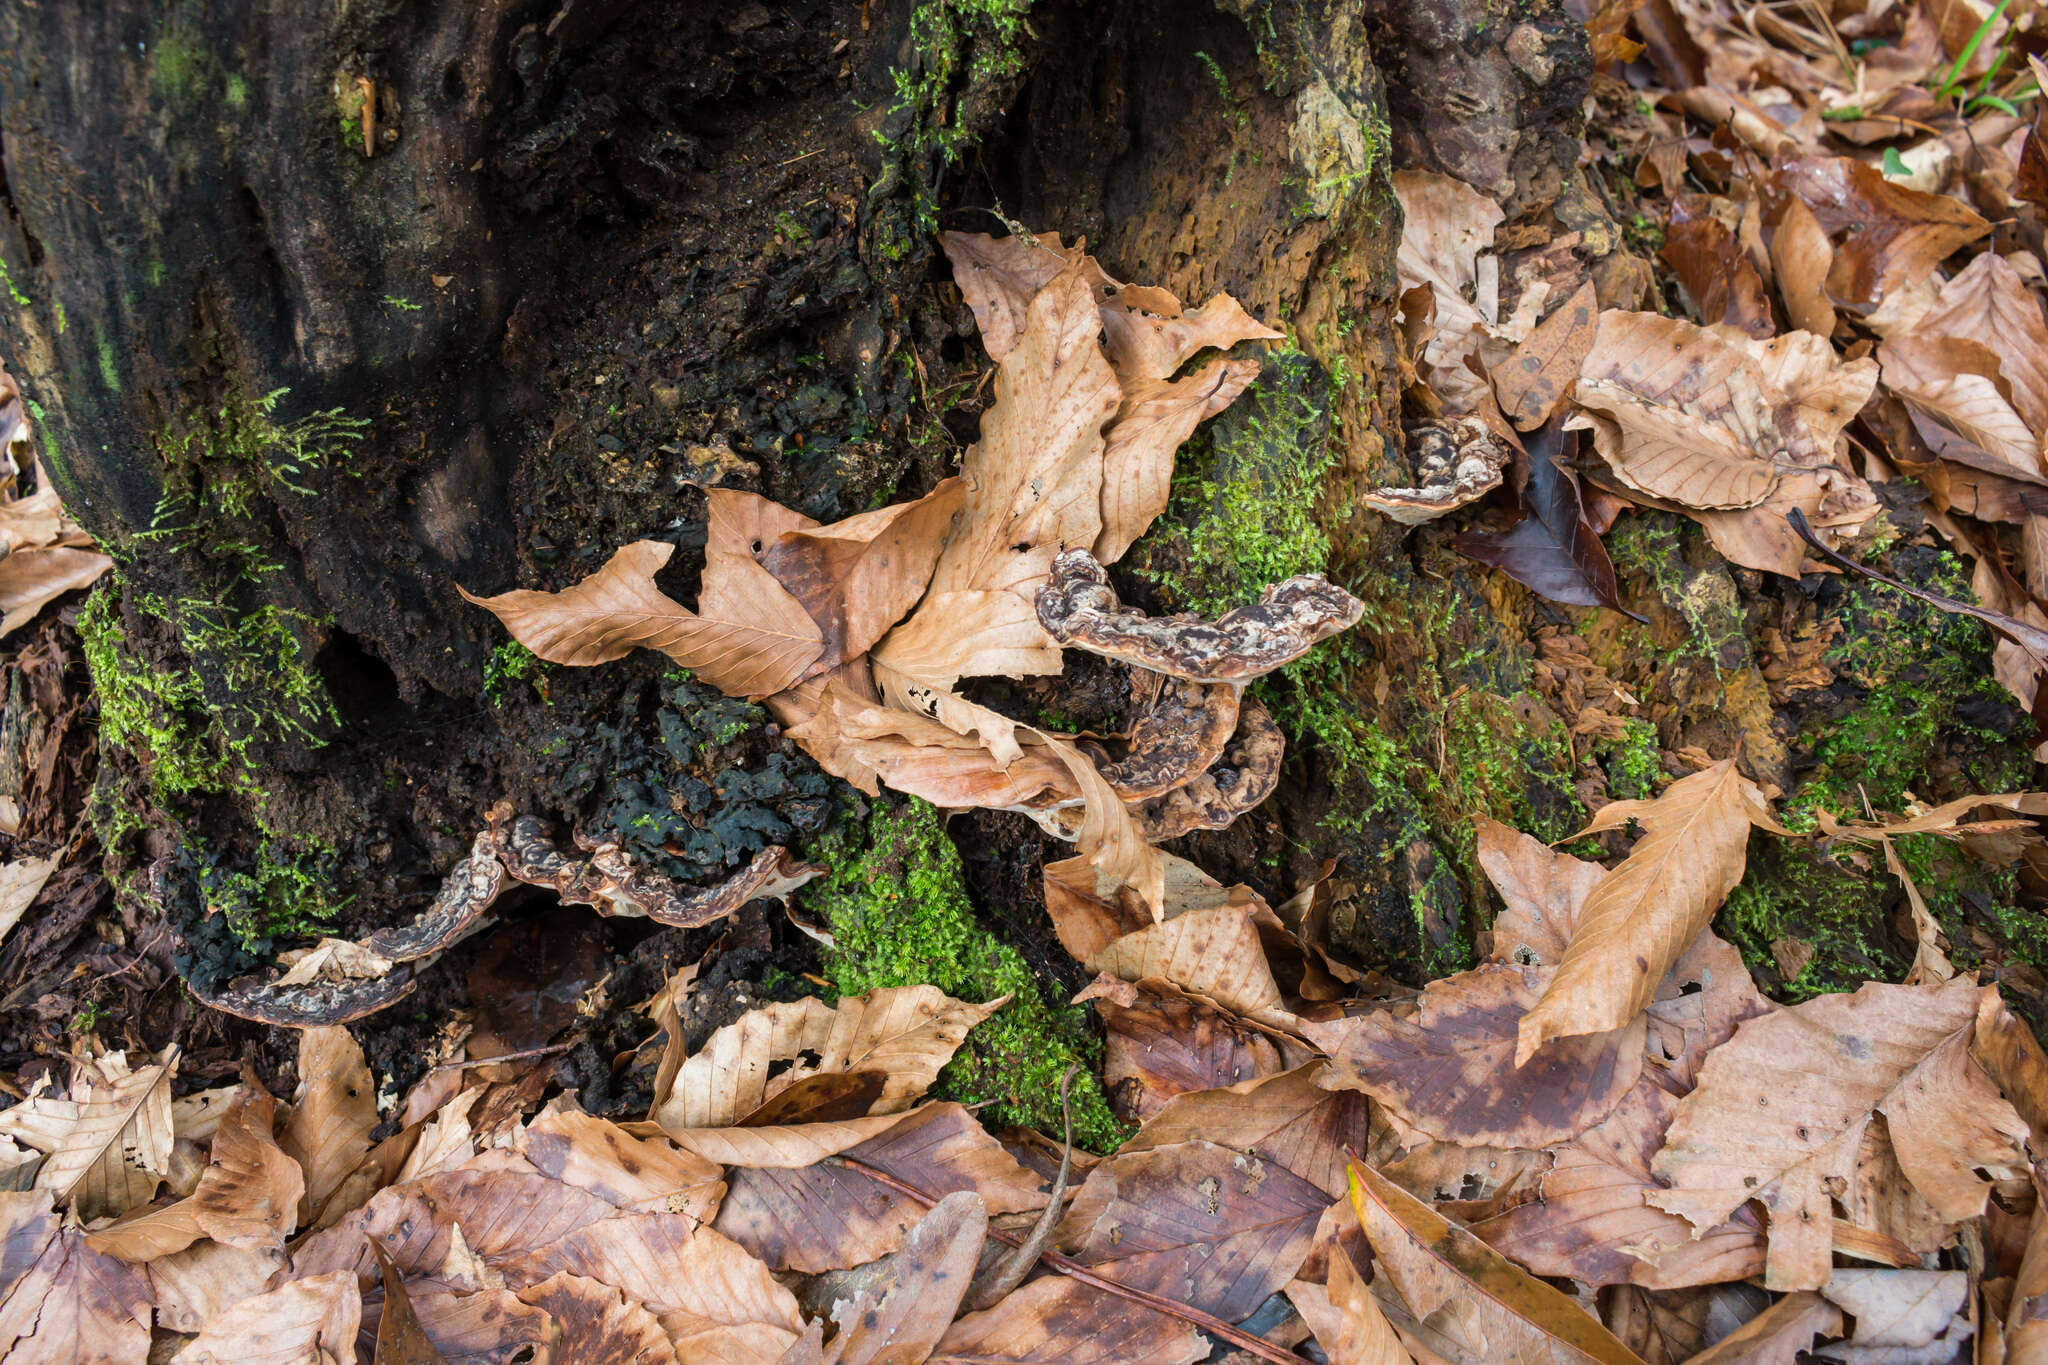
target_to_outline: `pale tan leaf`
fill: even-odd
[[[1189,911],[1117,939],[1086,964],[1089,971],[1107,973],[1132,983],[1155,976],[1246,1018],[1284,1022],[1291,1018],[1267,960],[1250,906],[1226,906]]]
[[[711,1218],[723,1189],[721,1167],[660,1137],[636,1138],[609,1121],[588,1115],[565,1101],[557,1101],[521,1131],[516,1148],[539,1173],[595,1193],[624,1211],[684,1214],[700,1223]]]
[[[4,937],[20,920],[58,865],[57,858],[26,858],[0,865],[0,940]]]
[[[885,1078],[874,1112],[906,1110],[929,1086],[973,1026],[998,1009],[1004,1000],[976,1006],[953,999],[931,986],[880,988],[861,996],[843,997],[835,1009],[812,996],[755,1010],[714,1033],[680,1069],[669,1095],[657,1097],[653,1117],[666,1131],[732,1127],[781,1092],[815,1075],[872,1070]],[[774,1072],[777,1063],[796,1063]]]
[[[475,1138],[469,1123],[469,1113],[483,1093],[481,1089],[471,1089],[453,1096],[422,1124],[412,1148],[391,1183],[400,1184],[442,1171],[462,1167],[475,1153]]]
[[[1574,1301],[1512,1265],[1464,1228],[1448,1220],[1369,1167],[1352,1162],[1351,1203],[1375,1252],[1375,1287],[1383,1271],[1410,1314],[1462,1348],[1466,1359],[1506,1362],[1598,1361],[1613,1365],[1640,1365],[1639,1359]]]
[[[240,1302],[218,1314],[178,1357],[182,1365],[300,1365],[351,1362],[355,1357],[355,1341],[362,1314],[361,1294],[354,1274],[338,1271],[289,1282]]]
[[[581,1227],[617,1215],[618,1208],[597,1195],[531,1171],[501,1164],[499,1168],[447,1171],[376,1191],[366,1204],[333,1225],[300,1239],[293,1251],[293,1274],[304,1277],[342,1268],[373,1275],[376,1268],[366,1240],[375,1236],[403,1274],[437,1274],[449,1260],[457,1235],[485,1263],[496,1263],[562,1239]],[[495,1153],[497,1160],[524,1166],[523,1160],[508,1153]]]
[[[299,1163],[307,1188],[298,1214],[301,1225],[310,1225],[372,1149],[371,1132],[378,1124],[374,1083],[359,1045],[344,1027],[334,1026],[303,1030],[298,1037],[298,1086],[294,1094],[294,1108],[279,1139],[281,1149]]]
[[[1684,1365],[1792,1365],[1812,1346],[1815,1336],[1837,1336],[1843,1323],[1841,1311],[1815,1292],[1803,1291],[1788,1294],[1709,1348],[1689,1358]]]
[[[835,1365],[922,1365],[950,1325],[971,1282],[988,1232],[988,1214],[978,1195],[969,1191],[946,1195],[909,1230],[885,1273],[853,1298],[835,1308],[834,1317],[841,1330],[833,1345]]]
[[[176,1254],[154,1258],[145,1267],[159,1327],[188,1334],[199,1332],[226,1308],[270,1288],[285,1271],[288,1261],[280,1250],[251,1251],[203,1240]]]
[[[553,1320],[542,1310],[523,1303],[509,1290],[489,1288],[468,1292],[451,1292],[430,1279],[416,1279],[406,1283],[411,1305],[423,1331],[449,1365],[498,1365],[502,1362],[527,1361],[542,1365],[550,1360]]]
[[[1166,508],[1177,450],[1200,423],[1226,409],[1256,379],[1260,367],[1258,361],[1217,359],[1182,379],[1123,377],[1123,402],[1106,435],[1101,505],[1102,528],[1091,547],[1095,558],[1106,564],[1116,562]]]
[[[1684,1216],[1701,1230],[1717,1225],[1752,1198],[1769,1210],[1772,1234],[1766,1284],[1786,1289],[1815,1288],[1826,1282],[1832,1245],[1829,1183],[1849,1184],[1872,1114],[1883,1111],[1900,1146],[1899,1163],[1958,1208],[1974,1183],[1978,1210],[1990,1186],[1974,1174],[1975,1165],[1990,1162],[1994,1169],[2017,1162],[2026,1125],[1967,1060],[1982,991],[1961,979],[1938,988],[1869,984],[1852,995],[1825,996],[1747,1021],[1701,1067],[1698,1087],[1682,1101],[1653,1169],[1674,1188],[1648,1196],[1654,1206]]]
[[[1728,893],[1741,881],[1746,864],[1746,846],[1755,813],[1763,808],[1762,794],[1737,771],[1731,758],[1676,782],[1658,799],[1626,812],[1648,830],[1623,862],[1600,881],[1587,897],[1563,957],[1544,994],[1519,1024],[1516,1065],[1523,1064],[1550,1038],[1615,1030],[1635,1018],[1653,998],[1658,983],[1710,920]],[[1603,808],[1595,827],[1612,828],[1611,807]]]
[[[1474,302],[1479,286],[1479,255],[1492,247],[1494,230],[1505,217],[1499,203],[1449,176],[1418,170],[1395,171],[1394,188],[1403,212],[1403,230],[1396,261],[1400,287],[1404,292],[1426,285],[1435,302],[1435,328],[1420,357],[1430,370],[1431,387],[1453,412],[1474,411],[1488,390],[1485,382],[1467,368],[1464,360],[1477,352],[1490,320]]]
[[[994,403],[983,418],[981,438],[964,457],[962,472],[972,493],[934,572],[930,597],[898,631],[910,631],[913,638],[935,639],[944,626],[927,620],[948,593],[997,591],[1016,594],[1027,606],[1061,548],[1093,544],[1102,527],[1099,503],[1103,478],[1104,428],[1121,403],[1118,383],[1096,340],[1102,326],[1092,288],[1077,265],[1062,271],[1032,298],[1020,343],[998,365]],[[1004,656],[964,646],[944,662],[957,677],[1004,671]],[[902,671],[929,681],[890,654],[894,631],[876,651]],[[1057,671],[1056,648],[1043,671]]]
[[[1492,922],[1493,960],[1532,965],[1557,966],[1576,927],[1584,900],[1608,872],[1604,867],[1553,850],[1541,841],[1483,816],[1475,818],[1477,860],[1506,905]]]
[[[1973,340],[1924,334],[1918,331],[1886,339],[1878,351],[1886,387],[1960,436],[1965,444],[1946,447],[1947,457],[1996,473],[2034,483],[2048,482],[2039,436],[2008,398],[2000,383],[2001,359],[1995,348]]]
[[[93,1251],[133,1264],[146,1263],[181,1252],[206,1236],[199,1224],[197,1207],[189,1197],[168,1205],[137,1211],[108,1225],[85,1233]]]
[[[521,1301],[546,1311],[561,1331],[555,1347],[558,1359],[578,1365],[677,1365],[678,1357],[659,1321],[645,1307],[625,1301],[617,1289],[592,1279],[564,1272],[520,1292]]]
[[[1070,247],[1062,245],[1058,232],[998,238],[982,233],[942,232],[939,241],[953,268],[955,280],[975,317],[983,348],[998,363],[1020,344],[1028,324],[1030,303],[1045,286],[1076,261],[1082,262],[1085,280],[1095,291],[1115,286],[1078,244]]]
[[[191,1198],[198,1227],[215,1242],[255,1251],[276,1248],[294,1231],[305,1182],[298,1163],[281,1149],[273,1135],[275,1101],[257,1084],[247,1083],[240,1098],[220,1117],[209,1152],[208,1163]]]
[[[1151,845],[1119,794],[1102,775],[1092,759],[1070,740],[1036,730],[1037,739],[1066,767],[1085,804],[1085,815],[1075,839],[1078,853],[1115,884],[1129,887],[1156,917],[1163,911],[1167,870],[1161,853]],[[1091,970],[1116,970],[1099,965]]]
[[[1209,1354],[1209,1342],[1184,1321],[1153,1311],[1064,1276],[1049,1275],[1022,1286],[989,1310],[964,1316],[951,1326],[930,1358],[932,1365],[985,1365],[989,1362],[1015,1362],[1019,1365],[1191,1365]]]
[[[933,719],[964,738],[973,738],[988,750],[990,761],[1000,770],[1005,770],[1023,754],[1017,736],[1017,723],[1000,713],[967,700],[942,686],[931,685],[898,671],[889,661],[871,657],[869,661],[879,690],[889,705]],[[1014,596],[1007,594],[986,594],[1015,602]]]
[[[29,622],[46,604],[68,591],[89,586],[114,566],[111,558],[94,550],[65,546],[19,548],[0,559],[0,639]]]
[[[2048,427],[2048,321],[2044,321],[2042,306],[2015,267],[1995,251],[1985,251],[1943,286],[1933,308],[1912,326],[1912,336],[1966,340],[1988,348],[1996,358],[1996,373],[2011,389],[2014,407],[2036,431]],[[1880,363],[1884,363],[1884,347],[1880,347]],[[1886,382],[1892,380],[1887,367]]]
[[[35,1096],[0,1117],[0,1132],[48,1154],[35,1176],[35,1188],[50,1191],[59,1202],[73,1204],[84,1219],[125,1213],[148,1203],[169,1173],[174,1140],[169,1090],[177,1058],[175,1049],[165,1061],[130,1071],[122,1054],[112,1053],[94,1062],[80,1062],[73,1076],[69,1099]]]
[[[1958,1338],[1970,1335],[1969,1319],[1961,1317],[1971,1288],[1969,1274],[1963,1270],[1838,1268],[1820,1293],[1855,1321],[1848,1342],[1829,1350],[1849,1362],[1889,1362],[1905,1358],[1903,1353],[1935,1347],[1922,1358],[1932,1361],[1954,1359]]]
[[[641,540],[619,549],[596,573],[560,593],[520,589],[484,599],[462,590],[465,599],[493,611],[517,640],[545,660],[568,665],[595,665],[621,658],[639,646],[656,649],[732,696],[759,697],[778,692],[796,682],[823,651],[821,632],[796,599],[753,559],[728,556],[706,566],[704,594],[715,599],[724,615],[693,613],[659,591],[653,577],[673,554],[673,544]]]
[[[795,1124],[772,1127],[733,1127],[668,1130],[668,1136],[685,1150],[724,1166],[794,1169],[810,1166],[879,1135],[904,1117],[901,1113],[870,1115],[852,1120]]]
[[[1429,984],[1412,1019],[1384,1011],[1304,1025],[1304,1032],[1329,1053],[1332,1063],[1321,1084],[1364,1090],[1424,1134],[1465,1145],[1538,1148],[1568,1140],[1604,1119],[1642,1073],[1646,1024],[1639,1011],[1612,1028],[1549,1039],[1520,1066],[1514,1065],[1518,1027],[1552,978],[1552,969],[1492,964]]]
[[[1532,331],[1490,376],[1502,413],[1520,430],[1531,431],[1547,420],[1573,387],[1596,335],[1599,306],[1594,283],[1590,280]]]
[[[1826,280],[1832,264],[1833,250],[1825,231],[1803,200],[1788,196],[1781,217],[1770,240],[1769,251],[1773,274],[1793,328],[1824,337],[1832,336],[1835,326],[1835,311],[1826,289]]]
[[[0,1262],[14,1279],[0,1310],[0,1356],[13,1365],[75,1365],[87,1361],[100,1365],[141,1365],[148,1357],[150,1341],[149,1287],[140,1269],[91,1250],[79,1229],[66,1227],[44,1241],[38,1226],[31,1222],[19,1248],[11,1235]]]
[[[1352,1266],[1349,1257],[1340,1253],[1329,1255],[1326,1285],[1297,1279],[1286,1287],[1287,1294],[1315,1336],[1332,1365],[1414,1365],[1397,1332]]]

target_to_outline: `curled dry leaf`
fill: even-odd
[[[1412,1365],[1414,1359],[1402,1344],[1400,1336],[1366,1286],[1347,1255],[1334,1249],[1327,1259],[1326,1281],[1322,1284],[1296,1279],[1285,1290],[1333,1365]]]
[[[876,1072],[885,1079],[873,1112],[901,1112],[923,1094],[973,1026],[993,1013],[1008,997],[980,1006],[952,999],[932,986],[877,989],[861,996],[843,997],[835,1008],[813,997],[765,1006],[714,1032],[697,1054],[682,1064],[667,1095],[657,1097],[653,1117],[665,1130],[676,1131],[733,1127],[783,1092],[815,1076],[860,1071]]]
[[[1350,1200],[1374,1250],[1376,1276],[1384,1272],[1411,1315],[1461,1349],[1462,1358],[1602,1362],[1606,1365],[1642,1365],[1638,1358],[1573,1300],[1515,1267],[1477,1238],[1363,1164],[1352,1161]]]
[[[1709,922],[1726,895],[1742,880],[1751,825],[1769,820],[1762,793],[1737,771],[1731,758],[1677,782],[1653,802],[1615,802],[1603,808],[1585,832],[1622,828],[1633,819],[1648,831],[1621,864],[1600,881],[1586,899],[1558,969],[1538,1002],[1520,1022],[1516,1064],[1526,1062],[1547,1039],[1617,1029],[1647,1007],[1666,973]]]
[[[1431,387],[1452,411],[1473,411],[1486,388],[1464,362],[1477,354],[1491,320],[1471,300],[1480,282],[1480,255],[1492,247],[1494,230],[1506,216],[1497,201],[1448,176],[1424,171],[1405,170],[1394,173],[1394,188],[1403,212],[1403,230],[1397,257],[1399,281],[1403,291],[1426,285],[1433,295],[1437,324],[1419,359],[1430,369]]]
[[[1566,464],[1578,438],[1553,423],[1531,434],[1526,442],[1527,480],[1521,491],[1524,514],[1506,533],[1467,532],[1453,539],[1454,548],[1471,559],[1495,567],[1548,600],[1580,606],[1604,606],[1623,611],[1617,579],[1606,549],[1586,517],[1577,477]]]
[[[58,865],[56,857],[19,859],[0,866],[0,940],[20,921]],[[1230,724],[1235,725],[1235,707],[1233,703]]]
[[[1337,1199],[1346,1192],[1346,1150],[1367,1151],[1371,1140],[1370,1106],[1364,1096],[1354,1091],[1325,1089],[1317,1083],[1327,1066],[1313,1062],[1273,1076],[1250,1079],[1229,1087],[1178,1095],[1148,1120],[1120,1151],[1142,1151],[1202,1139],[1252,1155],[1295,1174]]]
[[[1771,1217],[1767,1285],[1786,1289],[1816,1288],[1827,1281],[1832,1243],[1830,1189],[1850,1183],[1872,1115],[1884,1114],[1901,1170],[1913,1189],[1951,1219],[1980,1213],[1990,1184],[1977,1171],[2018,1169],[2027,1126],[1970,1056],[1982,991],[1965,980],[1936,988],[1868,984],[1852,995],[1825,996],[1748,1021],[1706,1059],[1696,1089],[1683,1100],[1653,1167],[1674,1188],[1649,1196],[1653,1205],[1684,1216],[1702,1230],[1718,1225],[1750,1198],[1761,1202]]]
[[[84,1360],[112,1365],[143,1365],[150,1348],[150,1304],[148,1283],[139,1269],[93,1251],[78,1228],[61,1228],[43,1193],[0,1193],[0,1227],[6,1235],[4,1256],[0,1256],[0,1288],[7,1295],[0,1303],[0,1358],[29,1365],[73,1365]]]
[[[1492,961],[1554,966],[1561,960],[1587,895],[1607,874],[1603,867],[1556,851],[1539,840],[1483,816],[1475,818],[1477,861],[1506,904],[1492,922]]]
[[[130,1070],[124,1052],[76,1061],[68,1093],[61,1098],[41,1089],[0,1117],[0,1134],[46,1155],[34,1175],[34,1189],[46,1191],[61,1205],[70,1205],[85,1219],[124,1214],[147,1204],[170,1173],[174,1140],[170,1090],[178,1054],[174,1047],[163,1060]]]
[[[1550,1039],[1517,1066],[1518,1027],[1551,978],[1551,969],[1493,964],[1430,983],[1413,1018],[1400,1018],[1385,1010],[1344,1019],[1303,1024],[1304,1031],[1332,1057],[1320,1084],[1362,1090],[1393,1110],[1408,1125],[1434,1137],[1467,1145],[1536,1148],[1568,1140],[1603,1120],[1642,1074],[1646,1024],[1639,1011],[1611,1029]]]
[[[1319,1187],[1264,1159],[1200,1139],[1149,1150],[1122,1153],[1094,1166],[1055,1234],[1061,1251],[1120,1283],[1181,1301],[1231,1322],[1246,1317],[1293,1276],[1307,1252],[1317,1221],[1332,1201]]]
[[[1060,642],[1159,673],[1198,682],[1243,683],[1272,672],[1308,652],[1316,644],[1356,623],[1364,607],[1348,593],[1317,574],[1301,575],[1264,589],[1257,603],[1236,608],[1211,623],[1189,616],[1153,618],[1122,606],[1101,564],[1087,551],[1068,550],[1052,561],[1049,578],[1037,593],[1037,619],[1051,637]]]
[[[492,851],[515,880],[554,889],[563,903],[591,905],[605,915],[649,918],[671,927],[693,928],[725,918],[757,898],[783,898],[821,873],[821,868],[799,862],[784,848],[772,845],[757,852],[747,866],[723,882],[709,887],[687,887],[637,865],[614,843],[597,844],[584,859],[566,856],[548,836],[545,823],[536,816],[514,816],[512,804],[500,801],[488,813]]]
[[[727,614],[693,613],[659,591],[653,579],[675,548],[662,541],[637,541],[618,550],[595,574],[558,593],[519,589],[484,599],[459,588],[465,599],[493,611],[516,640],[542,658],[559,664],[587,666],[615,660],[642,646],[658,650],[730,695],[758,698],[780,691],[795,683],[823,652],[822,634],[797,600],[752,558],[734,555],[706,561],[703,594],[715,598]]]
[[[623,1211],[681,1213],[703,1222],[711,1216],[723,1191],[722,1172],[716,1164],[657,1137],[637,1138],[618,1125],[587,1114],[565,1102],[553,1103],[520,1132],[516,1149],[537,1172],[598,1195]]]
[[[1839,1335],[1843,1321],[1840,1309],[1816,1293],[1801,1290],[1782,1297],[1709,1348],[1691,1357],[1686,1365],[1793,1365],[1812,1345],[1816,1337]]]
[[[1155,976],[1244,1018],[1284,1024],[1291,1019],[1270,968],[1249,905],[1224,905],[1206,909],[1191,910],[1117,939],[1083,965],[1133,983]]]
[[[0,639],[27,624],[50,602],[68,591],[90,586],[113,567],[113,559],[97,551],[66,546],[15,549],[0,559]]]

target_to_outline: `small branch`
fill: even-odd
[[[1304,1365],[1303,1358],[1193,1306],[1103,1277],[1063,1254],[1049,1249],[1042,1253],[1042,1260],[1052,1268],[1094,1288],[1186,1322],[1207,1333],[1277,1365]],[[930,1208],[938,1202],[935,1197],[853,1157],[841,1155],[830,1159]],[[991,1226],[989,1234],[1015,1247],[1027,1240],[1017,1234]]]
[[[428,1074],[447,1070],[486,1066],[499,1063],[533,1058],[569,1051],[573,1045],[567,1043],[512,1052],[490,1057],[447,1062],[428,1068]]]

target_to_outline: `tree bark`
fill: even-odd
[[[1574,167],[1588,64],[1582,31],[1551,0],[1375,0],[1095,0],[734,0],[353,0],[315,11],[279,0],[10,5],[0,15],[0,349],[30,399],[50,475],[119,562],[118,643],[135,667],[188,678],[213,775],[166,802],[160,753],[141,754],[110,798],[146,814],[156,831],[116,858],[182,857],[193,869],[315,857],[356,895],[354,918],[385,921],[458,857],[489,802],[507,794],[546,807],[565,769],[541,751],[552,734],[585,744],[659,671],[647,663],[550,680],[548,703],[484,701],[497,627],[454,591],[563,586],[638,536],[702,545],[700,482],[735,482],[827,519],[930,484],[973,431],[978,346],[932,255],[934,225],[1001,232],[1001,219],[1087,237],[1110,271],[1197,299],[1223,288],[1289,331],[1326,375],[1338,461],[1318,504],[1340,576],[1400,588],[1417,570],[1395,533],[1350,506],[1357,487],[1405,480],[1394,356],[1396,164],[1444,170],[1502,198],[1510,213],[1578,235],[1564,256],[1616,293],[1629,287],[1612,231]],[[1297,864],[1338,852],[1379,869],[1356,897],[1357,944],[1413,951],[1416,895],[1460,898],[1428,851],[1367,830],[1308,839]],[[1318,786],[1313,759],[1290,800],[1309,816],[1360,794]],[[1366,712],[1398,713],[1362,667],[1351,683]],[[1500,634],[1484,611],[1458,630],[1482,642]],[[1374,640],[1367,664],[1407,646]]]

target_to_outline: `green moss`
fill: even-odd
[[[212,57],[192,34],[181,28],[169,28],[158,32],[148,51],[149,78],[152,89],[165,101],[189,105],[204,99],[213,73],[214,63]]]
[[[1987,628],[1969,617],[1942,611],[1872,581],[1849,585],[1835,614],[1845,627],[1840,640],[1824,659],[1842,684],[1861,691],[1861,697],[1822,727],[1811,751],[1819,770],[1787,802],[1786,813],[1794,828],[1805,828],[1822,807],[1839,816],[1861,816],[1868,810],[1901,811],[1910,795],[1931,799],[1929,770],[1939,758],[1961,766],[1959,790],[1993,792],[2019,789],[2030,781],[2032,764],[2023,741],[1965,718],[2001,715],[2010,701],[1990,669],[1991,638]],[[1949,553],[1907,548],[1894,555],[1894,565],[1931,590],[1971,602],[1967,567]]]
[[[838,945],[827,952],[826,974],[837,993],[856,994],[882,987],[928,984],[973,1003],[1011,996],[1004,1008],[975,1029],[940,1079],[940,1091],[967,1104],[987,1104],[993,1121],[1059,1133],[1058,1081],[1071,1063],[1084,1064],[1073,1088],[1074,1140],[1096,1152],[1112,1151],[1130,1131],[1112,1113],[1099,1079],[1099,1044],[1091,1034],[1084,1010],[1046,999],[1021,953],[978,923],[965,889],[960,861],[935,808],[914,798],[904,807],[875,806],[864,825],[823,839],[810,855],[832,870],[805,892],[808,905],[824,919]]]
[[[350,899],[335,897],[332,890],[338,871],[338,859],[333,849],[318,845],[300,847],[290,840],[264,839],[252,864],[236,866],[203,850],[187,850],[194,853],[202,914],[221,919],[243,952],[268,957],[285,941],[331,933]]]
[[[1689,637],[1689,652],[1723,670],[1743,666],[1749,659],[1748,628],[1735,583],[1719,554],[1703,549],[1704,535],[1694,524],[1668,512],[1636,512],[1622,519],[1608,539],[1610,556],[1622,577],[1647,579],[1658,598],[1684,623]]]
[[[99,376],[104,387],[111,393],[118,394],[122,388],[117,355],[112,339],[103,331],[96,335],[96,352]]]
[[[249,101],[249,89],[246,79],[238,73],[228,75],[223,94],[224,101],[231,112],[240,113],[246,109]]]
[[[1770,838],[1754,838],[1746,878],[1730,895],[1717,915],[1717,928],[1740,950],[1753,971],[1766,983],[1778,983],[1773,995],[1792,1003],[1824,993],[1853,990],[1867,980],[1899,981],[1909,964],[1885,929],[1887,886],[1854,863],[1856,849],[1838,849],[1832,857],[1801,845]],[[1800,942],[1812,950],[1811,960],[1790,980],[1783,978],[1772,944],[1788,941]]]
[[[1655,780],[1662,775],[1659,740],[1655,726],[1642,719],[1630,718],[1623,721],[1625,736],[1620,740],[1606,741],[1597,746],[1601,753],[1610,797],[1622,800],[1642,800],[1653,796]]]
[[[196,794],[214,792],[229,785],[226,755],[208,741],[203,684],[188,670],[152,671],[128,649],[120,613],[120,589],[111,579],[95,588],[80,610],[76,624],[98,706],[101,742],[131,751],[146,764],[159,801],[167,805]],[[124,830],[99,830],[106,847],[116,847]]]
[[[4,258],[0,258],[0,287],[4,287],[9,297],[17,308],[28,308],[32,303],[32,299],[18,287],[8,270]]]
[[[508,640],[496,647],[483,666],[483,683],[485,694],[495,707],[503,705],[509,686],[521,682],[529,683],[544,702],[552,705],[547,678],[556,666],[540,658],[516,640]]]
[[[1027,19],[1033,0],[920,0],[909,24],[910,61],[891,73],[894,91],[884,130],[875,133],[883,149],[883,172],[868,194],[876,202],[907,188],[907,214],[885,214],[877,221],[876,242],[885,260],[906,259],[918,241],[937,230],[937,188],[944,171],[958,161],[970,139],[970,109],[982,91],[1013,79],[1022,69],[1021,45],[1029,32]]]

